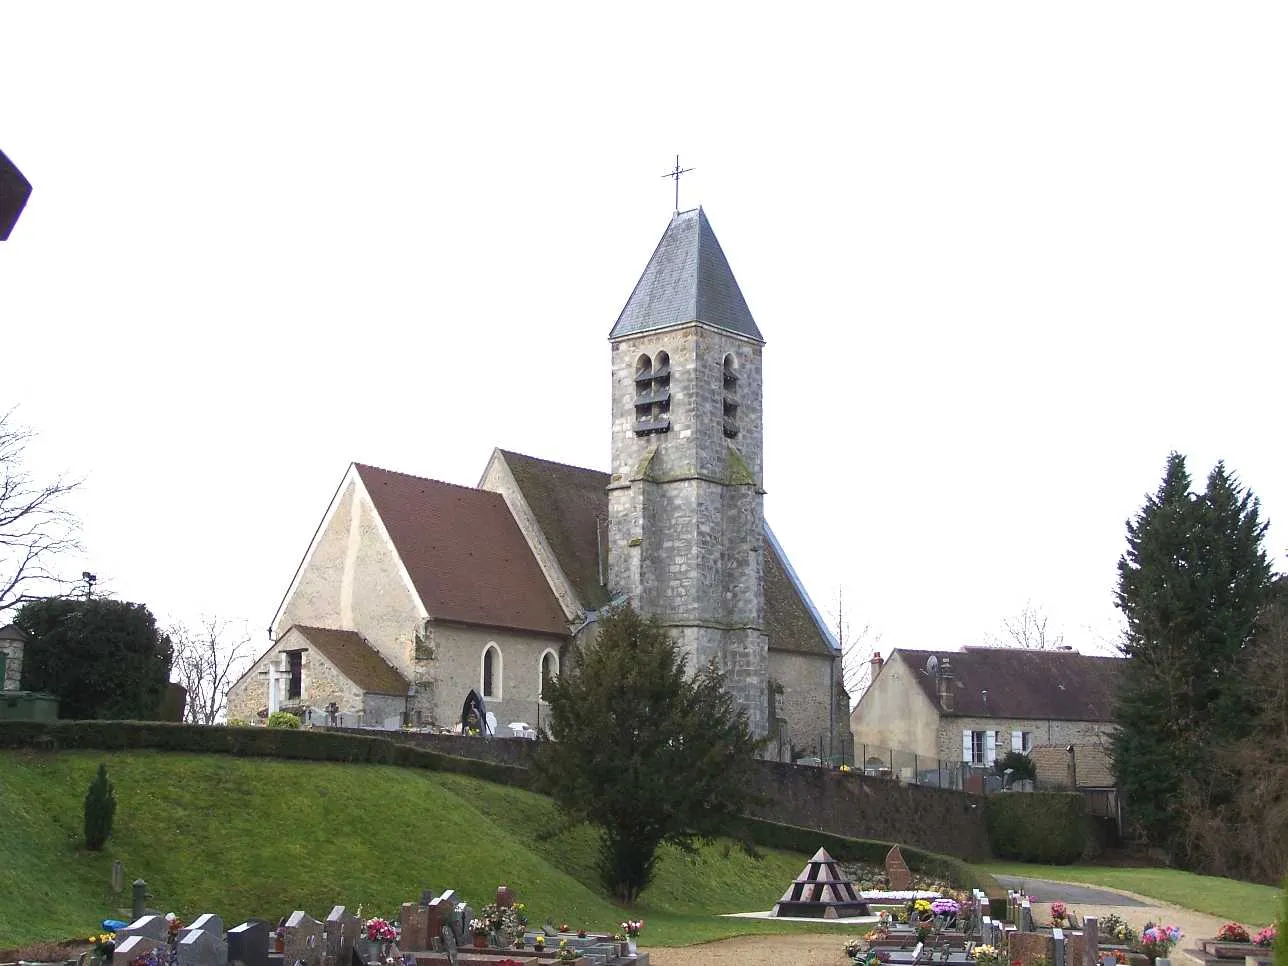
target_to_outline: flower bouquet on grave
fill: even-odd
[[[184,922],[172,912],[166,915],[165,919],[167,923],[167,944],[174,945],[178,941],[180,931],[184,926]]]
[[[561,939],[560,942],[557,955],[557,961],[561,963],[570,963],[579,958],[580,954],[576,949],[570,946],[567,939]]]
[[[545,950],[546,943],[544,934],[538,933],[534,938],[534,950],[539,953]]]
[[[1138,946],[1141,952],[1153,962],[1159,958],[1166,958],[1174,944],[1180,940],[1182,934],[1179,927],[1172,925],[1166,926],[1147,924],[1146,928],[1141,932],[1138,941]]]
[[[1240,924],[1232,922],[1228,922],[1219,928],[1216,939],[1223,942],[1242,943],[1247,943],[1251,941],[1248,931],[1245,927]]]
[[[999,966],[1000,962],[1000,956],[998,951],[995,947],[985,944],[976,946],[971,951],[971,957],[978,966]]]
[[[1111,951],[1111,953],[1117,966],[1127,966],[1129,961],[1127,953],[1121,949],[1115,949]]]
[[[864,939],[857,938],[849,941],[845,944],[844,949],[846,956],[853,960],[857,958],[862,953],[866,951],[867,945]]]
[[[889,952],[885,950],[870,950],[855,957],[853,962],[862,966],[883,966],[889,962],[891,957]]]
[[[961,908],[959,901],[949,897],[944,897],[931,901],[930,906],[932,914],[940,920],[941,926],[947,927],[955,923]]]
[[[112,958],[115,951],[115,932],[109,932],[90,936],[87,940],[94,945],[90,955],[96,958],[109,962]]]
[[[1050,908],[1052,926],[1056,928],[1063,928],[1067,918],[1067,908],[1063,902],[1056,901],[1051,903]]]
[[[1270,947],[1274,946],[1277,936],[1277,924],[1271,924],[1257,932],[1253,938],[1253,942],[1257,945],[1263,947]]]

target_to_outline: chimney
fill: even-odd
[[[883,660],[879,652],[874,652],[869,662],[870,668],[869,683],[875,680],[883,665]]]
[[[953,675],[950,660],[946,657],[939,662],[938,673],[938,696],[941,707],[944,711],[951,712],[955,709],[955,696],[953,690]]]

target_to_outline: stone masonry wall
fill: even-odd
[[[792,743],[809,754],[817,754],[821,737],[824,756],[843,754],[847,743],[842,740],[849,728],[847,709],[837,708],[834,717],[830,718],[826,696],[834,685],[842,680],[839,660],[825,655],[773,650],[768,653],[769,677],[782,686],[782,693],[775,697],[777,714],[787,720]],[[829,739],[833,725],[837,734]]]
[[[897,843],[970,860],[990,857],[982,799],[956,791],[901,784],[896,782],[818,768],[757,761],[751,792],[764,799],[764,804],[748,809],[748,815],[766,820],[818,830],[849,837]],[[527,767],[532,765],[538,743],[520,739],[488,739],[411,733],[397,735],[394,739],[453,755]]]
[[[15,691],[21,689],[21,674],[24,644],[22,640],[0,640],[0,654],[6,655],[4,674],[4,678],[0,683],[0,690]]]

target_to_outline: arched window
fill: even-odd
[[[641,355],[637,360],[635,370],[635,433],[640,436],[669,431],[670,425],[670,371],[669,358],[666,352],[660,351],[653,360],[647,355]]]
[[[548,685],[558,674],[559,666],[558,655],[554,650],[548,649],[541,656],[539,669],[540,675],[540,687],[539,696],[543,701],[546,697],[546,689]]]
[[[737,384],[738,378],[735,356],[731,353],[724,357],[722,378],[723,386],[723,433],[728,438],[735,438],[739,433],[737,416],[738,406]]]
[[[482,654],[481,671],[482,696],[486,699],[500,700],[502,696],[503,663],[500,648],[493,642],[489,642]]]

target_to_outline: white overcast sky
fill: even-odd
[[[1288,454],[1284,441],[1288,235],[1288,6],[1281,3],[593,4],[257,3],[6,4],[0,43],[0,146],[36,186],[11,240],[0,244],[0,405],[39,433],[30,465],[87,478],[72,505],[84,523],[85,567],[118,597],[146,602],[162,620],[244,619],[259,643],[346,465],[353,459],[456,483],[475,484],[493,446],[605,469],[609,444],[608,332],[670,216],[673,155],[697,169],[682,182],[682,207],[704,205],[765,338],[766,514],[821,609],[843,588],[852,632],[868,624],[878,647],[950,648],[983,641],[1029,601],[1082,650],[1107,649],[1118,628],[1111,595],[1127,519],[1157,485],[1170,449],[1186,453],[1198,484],[1220,458],[1260,495],[1278,569],[1288,548]]]

